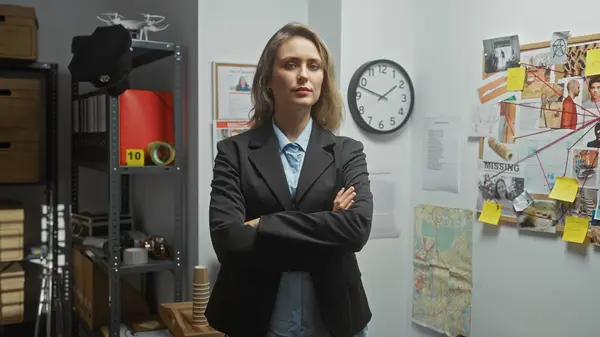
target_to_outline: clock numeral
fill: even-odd
[[[404,110],[405,109],[401,108],[400,109],[398,112],[399,115],[404,115]]]
[[[374,68],[369,68],[368,71],[368,75],[370,76],[374,76],[375,72]]]
[[[364,114],[364,107],[362,106],[359,107],[360,114]]]
[[[360,100],[362,96],[362,93],[360,92],[356,92],[356,100]]]
[[[395,119],[396,118],[392,116],[391,118],[390,116],[390,125],[392,125],[392,126],[396,124]]]
[[[385,125],[384,124],[382,120],[381,120],[378,125],[379,129],[383,129]]]
[[[407,96],[408,95],[404,94],[402,96],[402,102],[406,102],[407,100]]]
[[[360,84],[360,85],[364,87],[365,86],[367,85],[367,79],[363,77],[362,79],[361,77]]]
[[[393,78],[395,78],[396,72],[396,70],[394,69],[392,70]]]
[[[400,89],[403,89],[405,84],[406,83],[402,80],[401,79],[399,86]]]
[[[371,124],[372,118],[371,116],[367,116],[368,120],[369,119],[368,123]]]
[[[387,65],[381,65],[377,66],[379,67],[379,73],[386,74],[387,74]]]

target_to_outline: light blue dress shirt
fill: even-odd
[[[330,335],[322,319],[315,295],[312,281],[309,272],[284,272],[282,275],[274,310],[266,337],[329,337]],[[279,143],[280,155],[291,195],[294,198],[304,158],[312,130],[312,118],[294,143],[289,140],[273,121],[273,127]],[[367,327],[354,337],[367,337]]]

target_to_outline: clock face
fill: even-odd
[[[408,121],[414,105],[414,90],[412,82],[406,71],[398,64],[389,60],[375,60],[362,65],[355,73],[350,82],[348,92],[348,101],[351,114],[358,126],[371,133],[390,133],[399,129]]]

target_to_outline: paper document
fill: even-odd
[[[459,132],[460,130],[459,119],[455,117],[437,117],[435,118],[426,118],[425,123],[425,134],[426,138],[425,145],[425,171],[422,177],[422,186],[424,190],[443,191],[454,193],[459,193],[459,151],[460,141]]]
[[[473,110],[471,114],[470,127],[468,137],[489,137],[496,136],[500,119],[500,105],[497,103],[492,103],[490,104],[485,104],[479,105],[475,108]]]
[[[552,35],[551,45],[552,55],[551,64],[555,65],[559,64],[563,64],[567,62],[568,38],[569,40],[570,31],[563,31],[561,32],[554,32]]]
[[[388,172],[373,172],[370,174],[371,186],[371,191],[373,195],[374,206],[372,224],[370,239],[395,238],[399,237],[400,233],[396,223],[396,214],[397,202],[395,195],[396,184],[392,174]]]

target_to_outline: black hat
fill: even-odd
[[[68,67],[74,81],[83,82],[89,82],[97,88],[103,88],[111,95],[115,96],[119,95],[130,87],[129,75],[132,67],[132,42],[130,33],[121,25],[113,25],[109,26],[97,27],[91,35],[87,36],[75,36],[72,41],[71,50],[73,57]]]

